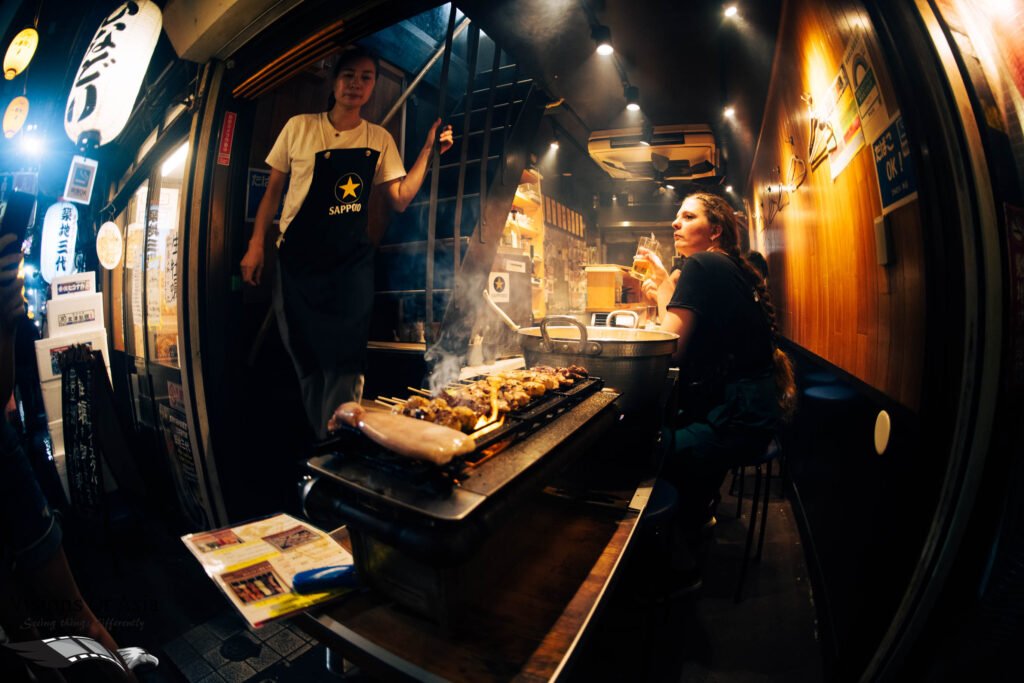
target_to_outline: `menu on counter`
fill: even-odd
[[[251,626],[257,628],[275,619],[290,616],[348,592],[350,588],[338,588],[325,592],[302,595],[293,592],[292,581],[297,573],[307,570],[353,563],[352,555],[326,533],[286,514],[279,514],[237,526],[186,535],[180,538],[199,561],[210,578],[216,583]]]

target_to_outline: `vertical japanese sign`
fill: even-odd
[[[62,378],[62,416],[68,480],[71,502],[78,511],[89,516],[98,516],[104,511],[104,489],[100,455],[95,442],[92,399],[94,378],[88,348],[73,346],[63,354],[60,361]]]
[[[78,212],[76,207],[68,202],[57,202],[49,208],[44,217],[40,256],[41,275],[46,282],[52,282],[55,277],[76,273],[75,257],[78,223]]]
[[[237,117],[235,112],[227,111],[224,116],[218,149],[217,160],[217,164],[223,166],[229,166],[233,142],[236,119]]]
[[[78,69],[67,101],[64,124],[67,136],[77,144],[91,136],[96,145],[104,145],[118,136],[129,118],[161,31],[162,17],[159,7],[149,0],[126,1],[104,19],[87,48]]]

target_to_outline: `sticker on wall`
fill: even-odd
[[[876,80],[876,73],[866,47],[863,35],[858,35],[849,45],[843,59],[843,63],[850,80],[865,139],[874,140],[883,132],[889,121],[889,115]]]
[[[55,277],[51,284],[51,299],[55,299],[72,296],[95,293],[95,273],[91,271],[87,271],[68,276],[61,276]]]
[[[497,303],[508,303],[510,300],[510,280],[508,272],[491,272],[489,276],[488,287],[490,298]]]
[[[917,198],[917,179],[910,152],[910,147],[901,115],[897,112],[889,126],[872,144],[872,148],[879,188],[883,216]]]
[[[67,200],[82,204],[89,204],[98,166],[98,161],[84,157],[75,155],[72,159],[64,190],[63,198]]]
[[[120,229],[115,223],[109,221],[102,224],[97,234],[96,241],[96,250],[98,259],[102,267],[108,270],[112,270],[120,264],[123,250],[123,240]]]
[[[255,221],[257,210],[266,190],[270,175],[270,170],[254,168],[249,167],[248,171],[246,189],[246,199],[244,221],[249,222]],[[284,198],[287,194],[288,184],[287,179],[273,221],[277,225],[282,214]]]
[[[830,94],[831,111],[827,117],[835,134],[836,148],[828,154],[832,181],[838,177],[854,157],[863,147],[865,143],[861,122],[853,92],[845,68],[841,66],[832,84]]]
[[[226,111],[224,115],[217,156],[217,164],[223,166],[230,166],[230,161],[237,114],[231,111]]]

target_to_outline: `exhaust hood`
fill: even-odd
[[[593,160],[613,178],[627,180],[690,180],[714,176],[718,165],[718,151],[710,126],[698,124],[656,126],[646,131],[641,127],[598,131],[591,134],[588,141],[588,151]]]

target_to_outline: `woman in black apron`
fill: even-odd
[[[371,193],[381,190],[393,210],[403,211],[422,185],[440,122],[436,120],[415,163],[405,175],[389,133],[362,120],[360,110],[372,95],[378,64],[367,52],[357,48],[343,54],[337,63],[328,113],[295,117],[287,123],[270,155],[271,177],[257,213],[253,236],[241,264],[243,279],[253,285],[260,283],[265,237],[289,174],[278,167],[294,168],[282,218],[284,233],[279,241],[279,275],[275,283],[274,305],[281,334],[298,374],[307,415],[319,438],[326,437],[326,423],[337,404],[361,398],[365,357],[374,292],[373,277],[374,245],[368,232]],[[314,158],[308,189],[298,208],[293,192],[300,193],[309,171],[308,157]],[[451,127],[445,127],[439,136],[442,153],[452,145]],[[381,155],[396,155],[382,161]]]

